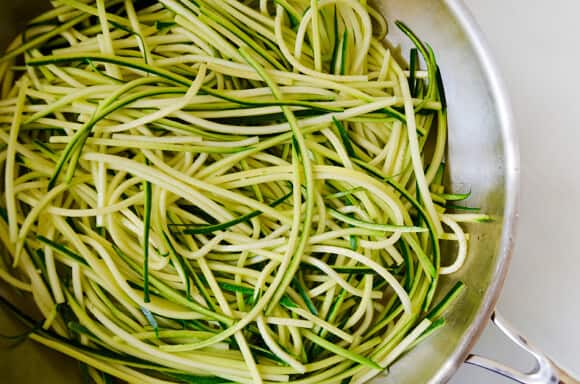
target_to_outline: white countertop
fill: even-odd
[[[580,78],[577,74],[580,63],[580,0],[465,0],[483,29],[511,95],[520,143],[522,175],[521,186],[521,214],[514,258],[498,309],[525,335],[539,347],[580,378],[580,253],[575,245],[580,236],[580,126],[577,112],[580,108]],[[496,330],[488,329],[476,347],[476,352],[525,369],[531,368],[531,359],[511,345]],[[508,384],[508,380],[491,375],[473,367],[463,367],[451,384]]]

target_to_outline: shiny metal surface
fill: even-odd
[[[492,316],[492,321],[496,327],[502,331],[509,339],[534,358],[535,366],[533,370],[527,373],[523,373],[505,365],[487,358],[473,354],[468,356],[466,363],[480,367],[501,375],[516,382],[524,384],[580,384],[580,382],[570,376],[549,359],[523,336],[496,311]]]
[[[508,99],[476,24],[459,0],[376,0],[375,2],[391,23],[391,41],[401,42],[403,53],[408,52],[409,44],[394,28],[392,21],[402,19],[435,48],[445,80],[449,105],[450,130],[448,159],[450,184],[458,192],[473,191],[469,205],[481,207],[483,211],[495,217],[495,223],[470,227],[472,238],[467,264],[464,269],[452,279],[442,279],[442,291],[454,283],[454,279],[462,279],[468,286],[466,292],[447,314],[447,326],[395,364],[387,377],[376,380],[379,384],[424,383],[445,383],[463,362],[492,313],[507,271],[513,242],[514,227],[517,219],[518,174],[519,170],[517,149]],[[41,378],[44,383],[79,383],[76,365],[54,354],[47,354],[43,348],[28,343],[13,350],[0,349],[0,370],[3,382],[19,384],[36,383]],[[36,0],[22,0],[12,2],[0,1],[0,43],[5,44],[9,35],[13,36],[19,25],[48,5],[48,1]],[[0,309],[0,328],[4,332],[8,321]]]

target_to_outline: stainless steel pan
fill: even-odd
[[[536,384],[559,383],[579,383],[560,370],[547,358],[532,347],[497,314],[494,309],[507,272],[512,250],[517,216],[519,161],[515,134],[507,95],[476,23],[460,0],[376,0],[375,3],[390,20],[402,19],[435,48],[444,75],[449,102],[450,131],[448,160],[451,184],[458,190],[471,190],[473,194],[470,203],[479,207],[496,218],[495,223],[471,227],[472,238],[467,266],[453,279],[460,279],[467,283],[469,289],[447,314],[447,326],[400,360],[393,366],[389,375],[376,381],[383,384],[420,383],[442,383],[448,381],[463,362],[486,368],[522,383]],[[80,382],[74,363],[31,342],[12,349],[0,349],[0,381],[11,384]],[[490,319],[515,342],[533,355],[537,362],[536,370],[528,374],[521,373],[487,359],[470,354],[471,349]],[[27,19],[48,7],[48,0],[0,1],[0,43],[3,47]],[[394,29],[391,35],[391,41],[401,42],[401,50],[406,53],[410,44]],[[0,329],[14,326],[5,314],[0,314]],[[453,280],[443,280],[443,285],[451,285]]]

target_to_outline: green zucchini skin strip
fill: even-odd
[[[247,222],[256,217],[260,216],[264,212],[256,210],[228,222],[212,225],[205,225],[187,224],[172,224],[172,227],[186,227],[188,228],[180,232],[188,235],[205,234],[209,234],[215,232],[224,230],[239,224]],[[284,196],[281,197],[270,204],[271,207],[274,208],[283,203],[292,195],[292,191]]]
[[[373,369],[377,369],[382,370],[382,369],[378,364],[373,361],[355,353],[344,349],[308,331],[304,331],[305,337],[323,348],[335,353],[340,356],[342,356],[359,363],[367,366]]]
[[[405,226],[393,225],[379,224],[367,222],[362,220],[358,220],[350,216],[345,215],[334,209],[329,208],[329,214],[333,217],[346,223],[363,228],[375,231],[396,232],[396,231],[412,233],[425,232],[428,230],[425,228],[419,227]]]
[[[177,85],[186,86],[186,87],[190,86],[191,80],[167,70],[143,63],[142,60],[101,54],[83,55],[85,54],[77,54],[75,55],[56,56],[50,57],[32,58],[26,62],[26,65],[34,67],[51,65],[52,64],[58,64],[76,62],[83,62],[89,60],[95,62],[121,65],[130,68],[143,71],[148,73],[153,74],[172,82]]]
[[[146,181],[143,185],[145,193],[144,224],[143,241],[143,265],[144,297],[144,303],[150,303],[149,284],[149,254],[151,218],[152,202],[152,186],[150,182]]]

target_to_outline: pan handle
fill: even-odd
[[[496,361],[474,354],[469,355],[466,360],[467,364],[478,366],[522,384],[580,384],[580,382],[567,373],[534,346],[516,330],[496,311],[492,315],[491,319],[494,325],[499,329],[514,343],[533,356],[536,361],[536,366],[530,373],[523,373]]]

